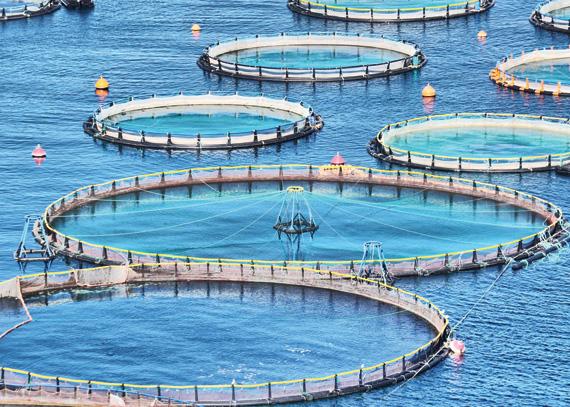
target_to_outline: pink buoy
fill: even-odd
[[[35,158],[46,158],[46,151],[42,148],[40,144],[37,144],[37,145],[35,148],[32,153],[32,157]]]
[[[32,156],[34,160],[34,161],[38,166],[42,164],[45,161],[46,157],[46,151],[42,148],[40,144],[38,144],[32,152]]]
[[[460,340],[454,339],[449,344],[449,348],[451,351],[455,356],[459,356],[463,355],[466,351],[466,348],[464,342]]]
[[[331,161],[331,165],[335,165],[340,166],[345,165],[345,160],[337,151],[337,154],[333,157]]]

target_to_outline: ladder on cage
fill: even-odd
[[[35,215],[27,215],[25,218],[25,222],[21,237],[17,248],[14,253],[14,258],[18,263],[38,262],[42,261],[48,263],[55,257],[55,255],[48,243],[48,239],[41,216]],[[32,247],[28,245],[28,239],[35,225],[37,225],[37,240],[36,247]],[[44,242],[41,245],[38,241]],[[35,240],[32,236],[32,240]]]

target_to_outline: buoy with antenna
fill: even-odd
[[[38,166],[42,164],[45,160],[47,155],[45,149],[42,148],[40,144],[37,144],[37,145],[32,152],[32,156],[34,160],[34,161]]]
[[[435,88],[428,82],[426,86],[422,89],[422,97],[427,98],[435,98],[437,93],[436,92]]]
[[[110,85],[109,86],[109,82],[102,76],[104,75],[100,75],[99,79],[96,81],[95,85],[95,89],[98,90],[108,90]]]

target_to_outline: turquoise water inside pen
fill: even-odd
[[[214,283],[196,283],[118,286],[110,289],[65,291],[46,296],[41,295],[28,300],[34,321],[1,341],[2,365],[54,375],[92,380],[146,384],[202,385],[207,384],[254,383],[322,376],[376,364],[409,352],[432,339],[436,335],[427,323],[411,314],[395,307],[341,293],[316,289],[264,284]]]
[[[118,121],[109,121],[107,122],[116,127],[120,127],[124,130],[136,132],[144,131],[148,134],[155,133],[163,135],[170,132],[172,135],[193,136],[197,134],[204,136],[220,136],[229,133],[250,133],[257,130],[273,129],[291,123],[291,120],[284,119],[273,117],[247,113],[231,114],[218,113],[210,114],[174,114],[152,117],[141,117]],[[297,120],[301,119],[300,115]]]
[[[215,185],[165,190],[164,195],[157,191],[123,196],[86,205],[57,219],[54,225],[60,232],[87,242],[145,252],[214,258],[290,260],[348,260],[361,258],[363,242],[374,240],[383,242],[384,252],[387,258],[411,257],[467,250],[512,241],[543,229],[543,219],[523,209],[482,199],[409,189],[397,189],[389,187],[374,187],[370,192],[366,186],[346,184],[341,193],[336,184],[317,183],[313,185],[312,192],[305,192],[299,211],[308,219],[311,215],[319,228],[313,236],[301,235],[299,242],[279,235],[273,228],[279,218],[286,222],[293,215],[281,209],[291,198],[286,191],[280,191],[278,183],[253,184],[251,195],[246,184],[225,185],[219,194]],[[309,184],[295,183],[309,191]],[[432,233],[435,224],[439,233]]]
[[[491,11],[466,18],[402,24],[347,23],[306,17],[288,11],[285,0],[236,0],[229,2],[206,0],[156,0],[150,3],[130,0],[99,0],[94,10],[83,12],[62,9],[47,16],[0,24],[0,43],[3,51],[0,66],[0,159],[2,209],[0,213],[0,273],[3,278],[43,271],[43,264],[31,264],[21,271],[11,255],[21,237],[24,215],[42,212],[51,201],[83,185],[144,173],[203,166],[296,163],[326,164],[338,150],[350,164],[389,169],[404,169],[372,159],[366,152],[367,142],[386,124],[428,114],[471,111],[517,113],[568,117],[570,98],[528,94],[498,87],[488,79],[489,70],[504,56],[523,49],[568,47],[568,35],[539,29],[527,21],[537,3],[526,0],[497,1]],[[522,271],[506,271],[489,292],[499,273],[495,268],[397,281],[397,285],[432,299],[456,324],[486,291],[487,293],[456,332],[469,349],[462,363],[449,359],[404,385],[313,403],[317,407],[354,407],[561,406],[568,406],[570,379],[564,368],[570,360],[570,305],[564,288],[570,286],[569,251],[563,251]],[[81,123],[104,101],[93,92],[94,83],[102,72],[112,85],[105,103],[139,95],[188,93],[201,94],[213,91],[252,93],[310,103],[326,122],[321,132],[304,140],[256,149],[225,152],[162,152],[121,147],[94,140],[82,132]],[[282,32],[326,31],[372,33],[418,43],[430,61],[421,70],[383,79],[337,83],[261,83],[205,74],[194,64],[205,48],[216,41],[239,36]],[[85,306],[63,311],[61,335],[79,325],[84,342],[93,334],[102,345],[84,346],[81,359],[106,371],[140,374],[143,381],[163,383],[162,370],[154,370],[152,364],[122,366],[121,354],[156,346],[146,336],[161,335],[156,325],[139,330],[136,322],[114,325],[112,333],[98,331],[113,314],[114,299],[103,314],[97,313],[98,302],[86,301]],[[60,337],[42,335],[64,307],[45,309],[54,319],[37,330],[31,323],[18,334],[0,353],[1,365],[14,365],[27,370],[57,374],[78,356],[64,350],[70,343]],[[453,174],[531,192],[559,204],[567,214],[570,210],[569,179],[555,173],[525,174]],[[344,359],[342,351],[319,359],[323,367],[333,366],[339,357],[352,366],[360,364],[360,357]],[[272,346],[271,336],[242,343],[260,354]],[[423,103],[420,93],[428,81],[436,88],[439,97],[432,103]],[[29,155],[38,142],[47,150],[47,160],[38,167]],[[114,335],[142,339],[128,348],[112,345]],[[51,272],[80,266],[57,258],[50,268]],[[201,361],[216,370],[219,354],[203,354]],[[434,221],[427,233],[433,237],[447,232]],[[201,35],[193,35],[190,28],[195,21],[203,25]],[[380,211],[380,221],[392,221],[396,213]],[[189,369],[183,359],[176,359],[171,369]],[[482,29],[490,34],[485,42],[479,42],[475,35]],[[327,321],[326,315],[310,328],[318,331]],[[368,329],[360,324],[351,334],[356,337]],[[265,254],[262,248],[252,248],[248,256]],[[194,377],[178,376],[176,382],[194,382]],[[280,375],[280,365],[275,364],[269,375]],[[402,337],[402,344],[411,348],[415,342]],[[33,352],[35,357],[23,360],[26,352]],[[36,348],[17,347],[34,342]],[[182,323],[192,327],[192,317]],[[204,223],[205,230],[217,222]],[[299,322],[294,320],[289,335]],[[453,222],[449,215],[444,226]]]
[[[546,82],[553,83],[570,84],[570,58],[564,58],[560,59],[527,63],[508,70],[507,72],[520,78],[527,78],[532,81],[539,81],[543,80]]]
[[[566,7],[551,11],[548,14],[560,19],[570,19],[570,7]]]
[[[570,152],[570,135],[559,134],[554,131],[545,131],[536,129],[487,127],[483,125],[465,127],[461,126],[439,129],[423,129],[419,125],[417,130],[412,126],[410,130],[389,138],[388,144],[401,149],[431,154],[453,156],[488,158],[489,157],[518,157],[555,154]]]
[[[395,9],[418,8],[440,6],[445,6],[448,4],[452,4],[457,3],[452,0],[448,1],[444,0],[316,0],[315,3],[319,3],[341,7],[375,9]]]
[[[282,46],[257,48],[227,53],[220,56],[221,60],[245,65],[278,68],[322,68],[320,69],[382,64],[391,61],[404,58],[408,55],[393,51],[366,47],[342,46],[308,45],[306,46]]]

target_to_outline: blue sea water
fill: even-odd
[[[488,72],[500,58],[518,50],[547,46],[567,47],[568,36],[536,29],[527,20],[535,4],[522,0],[500,1],[486,14],[465,19],[420,23],[375,25],[325,21],[292,14],[282,0],[221,2],[208,0],[136,2],[129,0],[99,0],[94,11],[85,13],[62,10],[46,17],[0,24],[0,41],[3,51],[0,69],[0,169],[3,179],[0,188],[3,206],[0,216],[0,263],[2,276],[8,278],[19,271],[10,254],[19,240],[24,214],[41,212],[50,201],[79,186],[123,176],[193,166],[291,162],[324,163],[339,150],[351,164],[387,167],[366,155],[365,145],[383,125],[423,114],[462,111],[497,111],[568,116],[570,99],[524,94],[500,88],[488,80]],[[570,283],[566,251],[525,271],[507,272],[457,332],[465,340],[469,352],[461,365],[449,360],[401,387],[316,403],[320,406],[450,406],[465,405],[568,406],[570,379],[565,367],[569,362],[570,306],[565,289]],[[110,99],[152,93],[224,91],[260,92],[308,102],[322,115],[327,125],[320,133],[305,140],[264,149],[206,153],[167,153],[137,150],[96,142],[82,133],[81,123],[96,107],[99,99],[93,92],[94,82],[102,72],[111,82]],[[382,34],[419,43],[430,60],[421,71],[368,82],[301,84],[260,83],[206,75],[194,65],[203,48],[217,40],[243,34],[328,30]],[[429,297],[457,321],[497,277],[497,270],[399,281],[399,285]],[[476,176],[481,180],[495,182],[539,194],[569,210],[568,180],[555,174],[541,174]],[[29,154],[38,142],[47,149],[48,158],[40,168],[35,165]],[[439,93],[434,104],[423,104],[419,94],[428,80]],[[54,370],[63,369],[75,355],[64,354],[51,362]],[[191,35],[191,23],[199,21],[204,29],[199,37]],[[46,366],[41,358],[26,369],[42,372]],[[490,33],[486,43],[477,42],[476,33],[482,29]],[[133,324],[128,325],[134,336],[144,334]],[[55,270],[67,267],[61,260],[51,266]],[[437,224],[431,233],[439,234]]]
[[[346,67],[382,64],[391,61],[399,60],[408,56],[404,54],[388,50],[382,50],[366,47],[337,46],[309,45],[305,46],[265,47],[256,49],[251,49],[223,54],[220,59],[230,62],[253,66],[259,66],[275,68],[318,69]]]

